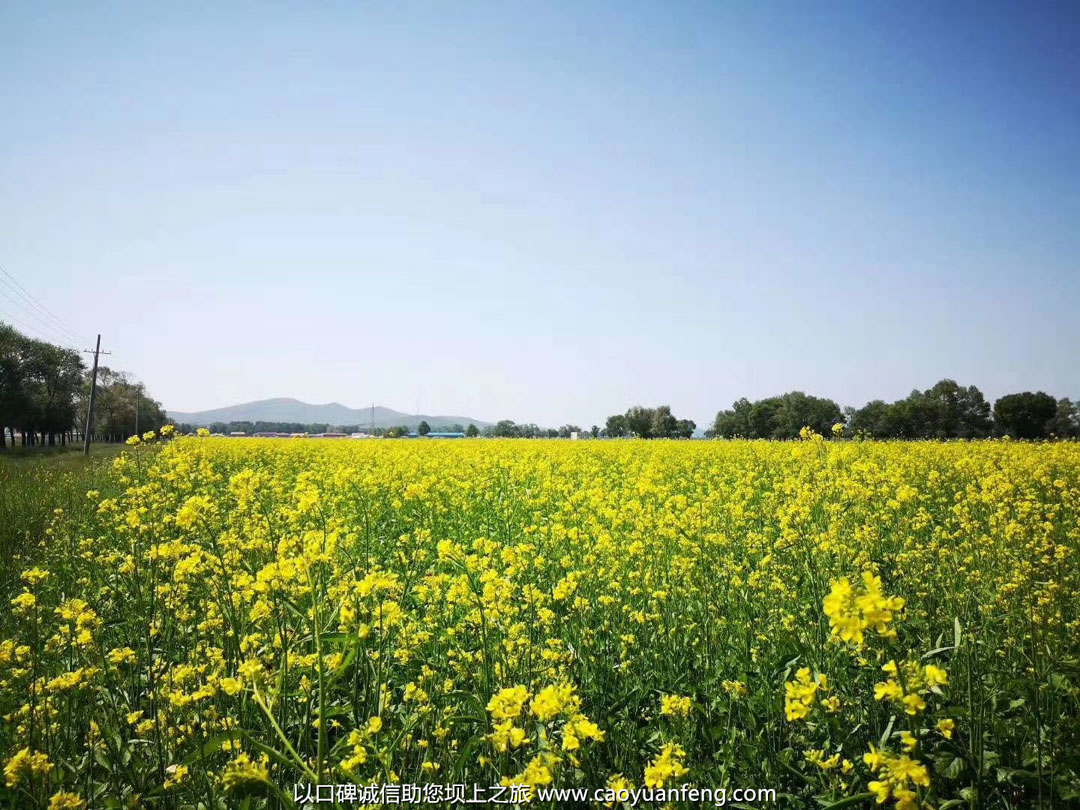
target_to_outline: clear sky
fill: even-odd
[[[799,389],[849,405],[901,397],[947,376],[982,388],[989,398],[1024,388],[1080,398],[1080,5],[1074,2],[374,3],[31,3],[0,0],[0,264],[84,340],[100,330],[113,366],[135,373],[169,409],[198,410],[273,396],[537,422],[591,424],[635,404],[666,404],[702,425],[735,399]],[[0,318],[20,311],[0,296]]]

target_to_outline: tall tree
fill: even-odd
[[[492,432],[495,437],[506,438],[515,437],[520,435],[517,425],[511,420],[500,420],[494,427]]]
[[[652,438],[653,422],[653,410],[639,406],[634,406],[627,411],[625,415],[626,426],[630,434],[645,439]]]
[[[95,400],[94,433],[99,439],[115,442],[123,441],[137,432],[144,433],[151,430],[158,430],[168,422],[166,413],[160,403],[152,399],[146,392],[143,384],[132,380],[128,374],[101,365],[98,370],[97,396]],[[82,402],[76,414],[80,428],[85,417],[85,398],[89,395],[89,375],[84,375],[82,386]],[[245,427],[232,427],[221,422],[211,426],[212,431],[227,433],[233,430],[255,430],[250,421]]]
[[[990,407],[980,390],[974,386],[961,386],[953,380],[944,379],[925,391],[915,389],[904,399],[888,404],[881,400],[874,400],[849,415],[849,427],[853,433],[867,435],[876,438],[924,439],[983,438],[991,435],[993,426]]]
[[[57,436],[63,437],[74,423],[76,412],[76,399],[82,379],[83,363],[78,352],[36,340],[30,341],[24,364],[25,385],[28,392],[33,415],[31,427],[35,428],[46,437],[49,445],[53,445]]]
[[[1058,401],[1055,415],[1048,426],[1048,435],[1060,438],[1080,438],[1080,408],[1068,398],[1063,398]]]
[[[727,438],[741,437],[750,438],[750,414],[752,410],[752,404],[745,396],[734,402],[731,409],[718,412],[712,427],[712,435]]]
[[[983,438],[989,436],[992,430],[991,409],[979,389],[974,386],[962,387],[953,380],[944,378],[921,395],[922,422],[926,426],[919,431],[922,438]]]
[[[1025,392],[1005,395],[994,403],[994,420],[999,432],[1015,438],[1028,439],[1046,438],[1050,435],[1051,425],[1058,412],[1058,402],[1051,396],[1043,392]]]
[[[83,366],[78,352],[24,336],[9,326],[0,324],[0,435],[6,426],[14,445],[15,427],[22,435],[24,444],[49,443],[54,444],[58,435],[63,443],[74,422],[75,403]]]
[[[647,439],[654,438],[668,438],[689,437],[697,426],[690,420],[679,420],[672,414],[670,406],[663,405],[653,408],[634,406],[621,415],[617,414],[609,416],[607,420],[604,435],[611,438],[630,436]]]
[[[608,438],[621,438],[629,435],[630,430],[625,416],[621,414],[616,414],[608,417],[606,421],[605,434]]]
[[[675,434],[678,427],[678,421],[671,411],[670,407],[666,405],[662,405],[653,410],[650,428],[650,432],[653,437],[664,438],[671,437]]]
[[[822,435],[830,435],[832,426],[843,419],[842,410],[834,401],[811,396],[799,391],[794,391],[782,395],[766,398],[752,403],[745,398],[736,401],[730,410],[718,412],[711,431],[714,436],[775,439],[793,439],[798,437],[801,429],[808,426]]]
[[[10,430],[12,446],[15,442],[15,427],[22,422],[26,407],[24,396],[22,366],[22,354],[24,339],[17,331],[4,323],[0,323],[0,450],[6,449],[5,429]]]
[[[883,400],[874,400],[859,409],[849,409],[847,416],[847,425],[850,432],[855,435],[862,435],[882,438],[885,434],[884,426],[891,406]]]
[[[683,438],[688,439],[692,437],[697,425],[693,420],[681,419],[676,421],[675,427],[671,436],[674,438]]]

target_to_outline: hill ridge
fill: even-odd
[[[307,424],[349,425],[370,426],[372,422],[372,407],[351,408],[338,402],[311,403],[292,397],[277,397],[191,412],[167,410],[168,417],[175,422],[203,426],[216,422],[285,422]],[[409,414],[376,404],[374,408],[374,425],[378,428],[406,425],[415,428],[420,421],[427,421],[431,427],[474,424],[483,428],[493,423],[466,416],[439,414]]]

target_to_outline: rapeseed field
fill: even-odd
[[[296,784],[509,785],[669,789],[680,786],[773,788],[781,807],[995,808],[1076,807],[1080,788],[1080,444],[924,443],[805,440],[797,442],[322,441],[147,437],[115,461],[105,486],[85,493],[90,509],[57,511],[45,532],[21,553],[20,581],[0,613],[0,808],[285,807],[297,804]]]

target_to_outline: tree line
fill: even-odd
[[[26,336],[0,321],[0,452],[21,443],[25,447],[63,445],[81,438],[84,434],[90,375],[79,352]],[[120,442],[139,431],[157,430],[166,423],[166,415],[160,404],[148,397],[142,384],[132,381],[127,374],[99,366],[93,425],[95,440]]]
[[[340,433],[364,433],[381,437],[396,438],[411,435],[415,430],[407,424],[376,427],[373,434],[370,425],[334,425],[327,423],[307,423],[256,421],[231,421],[227,422],[215,422],[206,426],[212,434],[243,433],[250,436],[259,433],[295,433],[299,434]],[[569,438],[575,431],[580,436],[597,436],[604,432],[598,427],[594,426],[591,431],[585,431],[577,425],[567,424],[557,428],[543,428],[531,423],[518,424],[511,420],[503,420],[495,424],[486,426],[482,429],[471,423],[466,426],[457,423],[448,425],[431,425],[422,420],[415,429],[418,435],[425,436],[432,432],[448,432],[463,433],[466,437],[511,438]],[[199,425],[181,423],[176,426],[178,435],[194,435]]]
[[[635,406],[629,409],[623,414],[615,414],[608,417],[604,428],[601,432],[602,437],[611,438],[635,437],[644,439],[659,438],[690,438],[696,428],[695,421],[676,418],[667,404],[653,408]]]
[[[467,436],[481,435],[486,437],[501,438],[570,438],[572,434],[577,433],[580,437],[586,433],[577,425],[567,424],[557,428],[542,428],[532,423],[518,424],[511,420],[502,420],[494,425],[485,427],[482,431],[478,430],[474,433],[471,429],[466,431]],[[476,428],[471,424],[469,428]]]
[[[1057,399],[1041,391],[1008,394],[995,401],[992,407],[977,387],[961,385],[946,378],[925,391],[915,389],[906,398],[890,403],[876,399],[859,408],[842,408],[831,399],[822,399],[796,391],[751,402],[745,397],[734,403],[731,409],[719,411],[707,435],[728,438],[794,439],[805,425],[821,435],[831,436],[833,425],[843,425],[846,434],[881,439],[975,439],[1006,435],[1020,439],[1080,438],[1080,408],[1068,398]]]
[[[373,433],[370,425],[351,424],[337,425],[326,423],[309,423],[291,422],[237,420],[227,422],[217,421],[205,426],[213,434],[243,433],[250,436],[259,433],[315,434],[326,433],[342,433],[349,434],[362,433],[383,437],[394,438],[409,435],[414,429],[407,425],[400,425],[376,427]],[[478,428],[471,424],[467,427],[460,424],[430,426],[426,421],[421,421],[417,429],[419,435],[427,435],[430,431],[443,432],[459,432],[471,436],[480,434]],[[201,425],[181,423],[176,426],[176,432],[181,435],[193,435]]]

